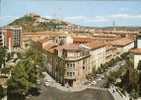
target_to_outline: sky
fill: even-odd
[[[28,13],[36,13],[42,16],[49,18],[55,18],[60,19],[76,24],[86,26],[112,26],[114,21],[116,26],[141,26],[141,1],[139,0],[124,0],[126,1],[119,0],[115,1],[111,0],[99,0],[101,1],[95,0],[0,0],[1,1],[0,10],[0,26],[3,26],[22,16],[23,16]]]

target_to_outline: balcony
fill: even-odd
[[[69,57],[67,56],[63,56],[64,61],[65,60],[70,60],[68,61],[72,60],[70,61],[82,59],[90,56],[89,52],[80,52],[80,54],[78,55],[73,56]]]
[[[69,76],[65,75],[64,78],[65,79],[70,79],[75,80],[77,78],[74,76]]]
[[[65,75],[64,76],[65,79],[75,79],[76,77],[75,76],[75,72],[71,71],[67,71]]]

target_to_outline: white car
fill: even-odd
[[[97,80],[99,81],[103,79],[99,78]]]
[[[39,80],[37,80],[37,84],[41,84],[41,81]]]
[[[95,85],[96,83],[96,81],[92,81],[91,84],[91,85]]]
[[[47,81],[45,81],[45,86],[49,86],[49,82]]]

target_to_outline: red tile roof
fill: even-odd
[[[47,50],[49,52],[54,53],[54,51],[57,46],[57,44],[52,42],[47,42],[42,45],[43,47],[43,49]]]
[[[93,38],[89,37],[84,37],[80,36],[82,37],[73,37],[73,42],[76,43],[88,43],[93,41]]]
[[[93,42],[86,44],[86,45],[92,49],[97,49],[105,46],[106,44],[102,42],[98,41],[93,41]]]
[[[141,48],[134,48],[136,49],[131,49],[130,52],[136,54],[141,54]]]
[[[122,47],[127,45],[133,42],[134,42],[134,40],[129,38],[120,38],[122,39],[115,40],[110,43],[114,46],[121,46]]]
[[[55,49],[60,50],[67,50],[76,51],[80,51],[80,49],[79,44],[63,44],[65,45],[61,45],[55,48]]]

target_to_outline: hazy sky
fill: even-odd
[[[116,25],[121,26],[141,26],[141,2],[140,0],[132,1],[127,0],[123,1],[121,0],[117,1],[107,0],[96,1],[92,0],[66,0],[0,0],[1,1],[0,20],[0,26],[6,25],[7,24],[17,18],[26,14],[26,13],[33,12],[34,12],[43,16],[51,18],[56,18],[66,20],[73,23],[82,25],[93,26],[111,26],[114,20],[116,23]]]

